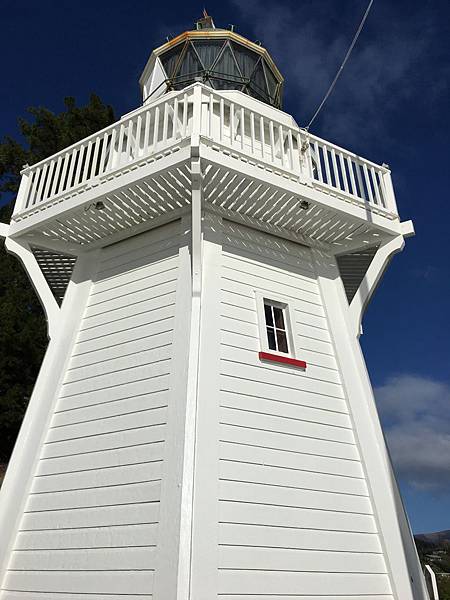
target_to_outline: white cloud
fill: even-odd
[[[384,385],[375,389],[377,402],[395,469],[401,478],[417,488],[427,489],[444,492],[450,492],[450,384],[414,375],[398,375],[388,379]]]
[[[321,134],[336,139],[352,142],[363,136],[373,137],[385,135],[389,116],[394,110],[402,110],[418,91],[430,98],[435,94],[442,94],[441,88],[428,85],[427,80],[418,84],[417,70],[422,66],[422,73],[429,71],[424,67],[437,25],[437,15],[430,11],[416,7],[407,14],[394,3],[375,4],[364,30],[338,83],[321,116]],[[295,4],[266,2],[262,0],[232,0],[247,22],[252,23],[254,32],[271,52],[286,78],[286,88],[292,97],[298,98],[297,118],[301,125],[305,125],[323,97],[345,54],[365,7],[361,2],[339,3],[339,10],[330,10],[337,5],[328,2],[312,3],[305,1]]]

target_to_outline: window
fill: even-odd
[[[286,315],[285,317],[286,305],[266,299],[264,299],[264,312],[268,349],[284,353],[289,353],[288,334],[286,326]]]
[[[296,357],[295,344],[295,337],[293,327],[295,323],[292,313],[292,307],[281,298],[266,297],[261,292],[255,291],[256,299],[258,320],[260,339],[260,350],[258,354],[261,361],[281,364],[285,366],[294,367],[306,370],[306,362]]]

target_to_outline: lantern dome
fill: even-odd
[[[183,89],[192,83],[200,81],[216,90],[238,90],[269,104],[277,108],[281,108],[282,98],[283,77],[267,51],[261,46],[230,30],[215,28],[212,18],[205,13],[203,18],[196,22],[196,29],[184,32],[153,51],[140,79],[144,100],[153,99],[168,91]]]

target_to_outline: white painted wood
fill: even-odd
[[[50,342],[24,418],[2,486],[0,498],[0,524],[3,542],[0,547],[0,582],[3,582],[11,549],[14,545],[15,532],[18,528],[24,506],[36,467],[42,443],[46,433],[77,331],[87,296],[90,290],[92,273],[95,268],[95,254],[89,260],[84,257],[78,258],[61,310],[61,317],[65,325]]]
[[[157,528],[161,495],[161,482],[165,477],[164,443],[167,426],[173,333],[165,324],[175,316],[175,294],[178,264],[179,222],[104,249],[98,257],[88,255],[97,271],[88,299],[79,308],[87,306],[83,319],[78,318],[78,333],[64,375],[55,407],[48,415],[50,419],[42,442],[23,513],[16,526],[18,530],[3,583],[5,589],[66,594],[151,594],[160,538]],[[137,302],[130,301],[129,281],[141,283]],[[163,327],[155,328],[162,321]]]
[[[399,499],[398,492],[377,414],[372,390],[362,354],[351,319],[343,287],[338,276],[337,266],[329,255],[315,251],[319,280],[338,358],[359,448],[362,456],[370,494],[372,498],[383,548],[394,594],[401,598],[427,598],[426,592],[411,533]],[[378,262],[378,268],[386,262]],[[377,278],[379,274],[371,273]]]
[[[359,337],[361,330],[361,324],[364,312],[384,272],[393,256],[402,250],[405,244],[403,236],[398,236],[383,243],[377,251],[349,307],[349,319],[352,329],[353,334]]]
[[[8,252],[16,256],[21,262],[28,275],[41,304],[45,314],[47,322],[48,337],[51,338],[57,336],[60,325],[60,308],[33,254],[29,245],[25,242],[18,242],[8,237],[6,237],[5,246]]]

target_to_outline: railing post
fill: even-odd
[[[391,212],[398,215],[397,203],[396,202],[395,194],[392,182],[391,171],[387,170],[382,176],[383,185],[385,193],[386,208]]]
[[[17,196],[16,201],[14,206],[13,217],[18,213],[27,208],[27,204],[29,192],[31,178],[31,174],[30,167],[27,165],[21,172],[21,179]]]
[[[199,138],[202,132],[202,88],[200,84],[195,84],[193,90],[193,114],[192,119],[191,142],[192,146],[198,147],[200,142]]]
[[[298,145],[299,165],[300,177],[302,182],[310,186],[313,178],[311,155],[310,142],[307,135],[303,132],[300,131],[298,135]]]

